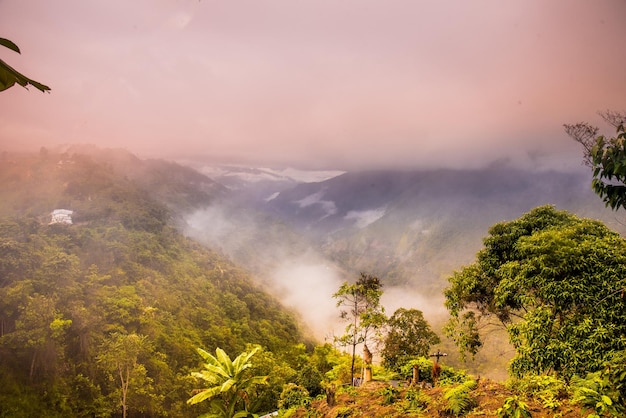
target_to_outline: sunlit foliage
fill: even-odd
[[[475,263],[457,272],[449,279],[450,285],[445,291],[446,305],[452,316],[447,330],[462,350],[475,353],[481,345],[480,326],[485,323],[497,321],[507,328],[511,342],[518,352],[511,363],[511,372],[517,376],[553,371],[567,376],[601,368],[604,361],[615,352],[626,349],[626,301],[623,296],[626,283],[626,241],[598,221],[583,219],[545,205],[532,210],[517,220],[497,224],[491,227]]]

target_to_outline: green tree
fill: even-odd
[[[0,91],[3,91],[15,85],[16,83],[26,88],[31,85],[43,92],[50,91],[49,87],[25,76],[10,66],[4,61],[0,59]],[[4,38],[0,38],[0,45],[1,45],[17,53],[21,53],[19,48],[16,44],[9,40]]]
[[[412,309],[398,308],[388,321],[387,326],[388,330],[384,339],[384,347],[381,353],[385,367],[394,370],[398,370],[406,361],[422,356],[428,356],[428,352],[431,346],[440,342],[439,336],[433,331],[420,310]]]
[[[198,390],[196,394],[187,400],[187,404],[195,404],[211,399],[211,412],[204,416],[219,418],[237,418],[249,416],[249,396],[248,392],[254,385],[266,384],[268,376],[257,376],[247,377],[245,371],[252,366],[250,360],[260,348],[255,348],[248,352],[243,352],[233,360],[221,348],[216,348],[216,355],[214,356],[198,347],[197,352],[205,359],[204,368],[201,372],[192,372],[192,376],[203,380],[210,384],[208,388]]]
[[[138,393],[144,392],[147,389],[151,389],[152,381],[147,375],[147,371],[144,364],[140,362],[140,356],[150,351],[146,337],[141,335],[114,333],[109,340],[105,341],[97,358],[98,363],[102,364],[112,379],[117,381],[119,385],[119,395],[123,416],[125,418],[129,407],[129,402],[132,388]]]
[[[626,347],[626,304],[622,290],[626,282],[626,241],[599,222],[577,217],[564,211],[556,211],[551,205],[536,208],[514,221],[500,223],[492,226],[474,263],[453,274],[445,291],[446,305],[452,316],[446,330],[462,350],[475,354],[481,345],[480,326],[495,319],[507,329],[510,340],[517,352],[511,363],[511,371],[515,376],[552,371],[568,376],[599,369],[608,357]]]
[[[584,147],[584,161],[593,171],[592,187],[595,193],[601,197],[606,205],[612,209],[626,208],[626,150],[625,146],[626,136],[625,126],[626,122],[626,113],[608,111],[598,113],[602,118],[616,129],[616,134],[613,138],[598,134],[600,129],[585,122],[571,125],[567,124],[563,125],[567,134]]]
[[[341,345],[351,347],[352,362],[351,363],[351,381],[354,381],[354,368],[356,353],[356,347],[360,344],[366,344],[370,335],[370,331],[379,329],[385,322],[384,308],[380,304],[380,299],[382,295],[382,285],[377,277],[361,273],[359,278],[356,283],[352,284],[344,282],[333,296],[337,301],[336,306],[342,308],[340,317],[348,322],[343,336],[337,338],[337,342]]]

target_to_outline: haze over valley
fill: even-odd
[[[441,323],[446,315],[442,293],[452,272],[472,262],[490,226],[494,223],[515,219],[536,206],[549,205],[586,217],[602,220],[613,229],[623,232],[625,227],[619,215],[606,208],[590,188],[590,173],[582,164],[573,171],[543,170],[524,170],[497,164],[484,169],[466,170],[449,169],[400,171],[313,172],[295,177],[276,175],[269,169],[200,166],[200,170],[210,175],[217,172],[212,179],[230,184],[229,196],[192,212],[186,217],[187,234],[212,247],[219,248],[237,262],[256,274],[291,306],[300,312],[319,337],[328,336],[331,331],[327,325],[338,317],[331,297],[342,281],[352,279],[361,271],[377,275],[385,285],[386,305],[391,312],[402,305],[422,309],[430,320]]]
[[[371,416],[459,415],[445,403],[467,390],[497,398],[475,414],[506,407],[524,409],[523,398],[554,416],[581,411],[578,387],[599,389],[589,404],[598,411],[626,412],[625,327],[626,219],[622,210],[610,210],[591,186],[598,176],[609,178],[610,205],[620,208],[625,137],[626,1],[514,0],[505,2],[446,0],[322,0],[245,2],[238,0],[5,0],[0,5],[0,265],[0,417],[134,417],[256,416],[280,410],[280,416],[348,417],[356,387],[377,372],[385,391],[374,391],[376,407],[401,393],[395,387],[410,378],[393,410]],[[552,395],[529,393],[524,379],[553,379]],[[517,387],[488,386],[517,377]],[[348,400],[348,407],[335,405],[335,396]],[[245,372],[257,376],[237,382]]]

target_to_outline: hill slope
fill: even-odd
[[[126,398],[130,416],[196,416],[198,410],[184,404],[196,383],[187,377],[198,365],[197,346],[212,351],[218,346],[233,354],[244,350],[247,343],[259,344],[278,355],[304,339],[294,316],[252,282],[248,274],[223,257],[181,236],[172,225],[178,214],[166,205],[174,196],[181,207],[198,205],[198,192],[187,193],[190,179],[211,189],[199,198],[208,203],[221,188],[205,177],[168,163],[141,162],[121,153],[125,163],[106,157],[44,152],[39,155],[5,155],[0,168],[0,382],[0,416],[104,416],[120,414],[125,371],[129,385]],[[50,213],[56,209],[72,210],[71,223],[51,223]]]
[[[323,182],[304,184],[282,192],[268,203],[269,209],[315,240],[326,255],[336,262],[351,270],[363,270],[379,275],[389,285],[409,283],[432,289],[432,293],[439,293],[442,287],[441,277],[472,260],[490,226],[497,222],[515,219],[536,206],[551,204],[579,215],[603,220],[619,231],[625,228],[591,191],[589,173],[583,170],[571,174],[553,171],[538,172],[502,169],[460,171],[448,170],[401,172],[387,171],[348,173]]]

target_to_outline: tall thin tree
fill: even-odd
[[[370,332],[379,328],[383,325],[386,319],[383,308],[380,303],[380,299],[383,294],[381,281],[376,277],[362,273],[356,283],[352,284],[344,282],[333,296],[337,301],[336,306],[342,308],[340,316],[348,322],[344,335],[336,338],[336,342],[344,346],[351,346],[352,357],[351,364],[351,381],[354,385],[354,370],[356,354],[356,347],[360,344],[365,344],[370,336]]]

